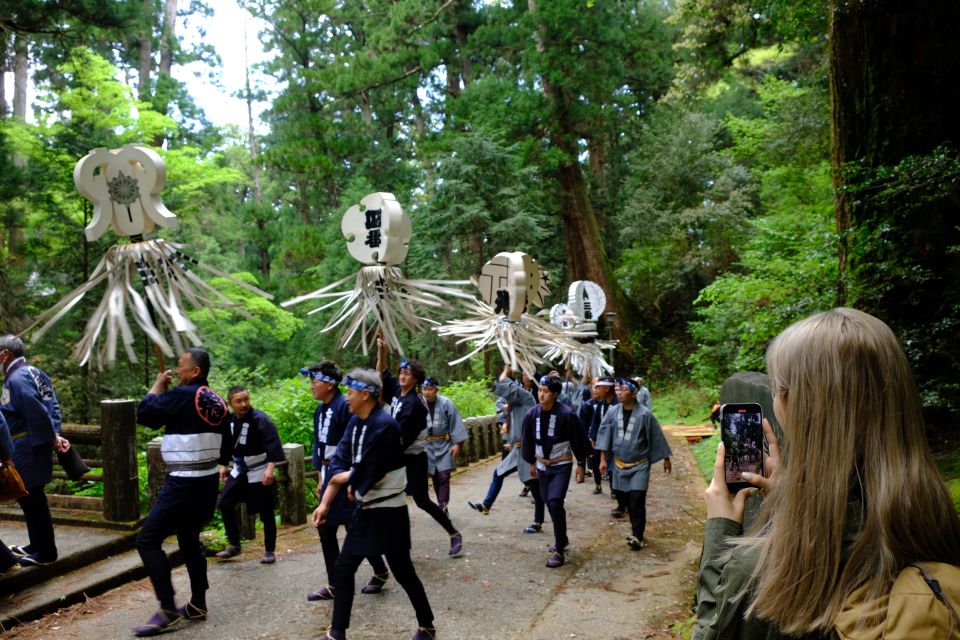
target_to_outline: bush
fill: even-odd
[[[469,378],[467,380],[454,382],[448,384],[439,389],[440,393],[453,401],[464,419],[469,417],[493,415],[495,411],[495,400],[490,383],[484,380]]]

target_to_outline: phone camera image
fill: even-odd
[[[742,480],[741,474],[745,472],[763,474],[763,450],[762,411],[759,404],[725,404],[721,409],[721,423],[722,437],[725,447],[725,479],[729,487],[733,490],[750,486]]]

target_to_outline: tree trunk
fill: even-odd
[[[540,77],[544,95],[550,104],[550,121],[547,125],[550,130],[550,145],[561,152],[565,160],[556,171],[556,176],[561,186],[561,196],[565,229],[565,239],[567,258],[567,279],[571,281],[580,280],[591,280],[600,286],[607,295],[607,311],[614,313],[612,331],[614,338],[626,345],[629,339],[629,328],[632,318],[627,316],[629,309],[619,286],[613,278],[601,237],[597,216],[592,206],[578,156],[577,142],[579,135],[569,116],[570,98],[556,89],[544,73]],[[547,43],[543,42],[542,26],[534,34],[538,51],[542,53]],[[536,0],[528,0],[528,9],[537,24]]]
[[[844,2],[833,0],[830,13],[831,156],[837,189],[836,222],[840,238],[841,300],[885,319],[906,346],[929,412],[933,404],[960,415],[956,367],[960,357],[960,338],[956,330],[960,298],[960,257],[954,248],[960,244],[956,220],[960,191],[956,178],[937,179],[937,173],[914,173],[924,179],[910,180],[910,171],[925,166],[936,167],[940,157],[960,149],[960,90],[955,79],[960,77],[960,41],[955,32],[960,20],[960,4],[956,0]],[[876,170],[895,166],[906,157],[924,155],[924,161],[894,172]],[[862,188],[867,183],[890,188]],[[930,153],[942,146],[953,151]]]
[[[152,51],[153,37],[153,22],[154,18],[152,9],[153,5],[152,0],[142,0],[141,5],[142,16],[141,31],[138,41],[139,46],[138,69],[138,98],[142,101],[148,101],[151,94]]]
[[[248,122],[248,130],[251,170],[254,192],[254,200],[257,205],[256,210],[256,224],[259,231],[257,237],[261,276],[264,283],[269,280],[271,264],[270,265],[269,247],[266,243],[266,220],[262,219],[262,213],[263,196],[257,138],[255,130],[252,109],[253,100],[250,79],[246,26],[244,24],[245,88],[245,93]]]
[[[163,25],[160,42],[160,56],[159,73],[160,75],[169,77],[171,72],[173,59],[174,50],[176,46],[176,34],[177,0],[165,0]]]

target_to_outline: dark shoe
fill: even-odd
[[[462,551],[463,541],[463,537],[461,533],[457,532],[457,533],[451,536],[451,543],[448,555],[451,557],[455,557],[460,555]]]
[[[470,508],[475,510],[479,512],[484,515],[488,515],[490,510],[482,501],[476,503],[468,501],[467,503]]]
[[[542,524],[535,522],[532,523],[524,529],[523,528],[523,533],[527,534],[531,534],[540,533],[542,530]]]
[[[332,629],[328,629],[326,633],[322,636],[321,636],[320,640],[346,640],[345,632],[340,631],[336,631]]]
[[[321,588],[320,590],[308,593],[306,597],[307,600],[313,602],[317,601],[332,600],[334,599],[333,590],[332,586],[327,585],[327,586]]]
[[[565,561],[564,554],[561,552],[554,552],[552,556],[548,559],[546,563],[546,567],[551,568],[557,568],[563,565]]]
[[[628,546],[633,550],[637,551],[647,546],[646,542],[642,539],[638,539],[637,537],[632,535],[628,535],[626,539]]]
[[[411,636],[410,640],[436,640],[436,629],[433,627],[419,627],[417,631]]]
[[[588,478],[593,477],[593,474],[591,470],[587,469],[586,471],[585,469],[585,477]]]
[[[602,487],[598,485],[593,491],[592,494],[595,495],[603,494]]]
[[[529,494],[529,489],[528,487],[524,487],[520,493],[519,492],[518,497],[527,497]]]
[[[366,594],[378,594],[382,592],[384,584],[386,583],[389,578],[389,572],[381,574],[374,574],[369,580],[366,586],[361,589],[361,593]]]
[[[14,556],[21,557],[28,555],[30,555],[29,545],[13,545],[9,547],[11,552]]]
[[[191,602],[186,603],[188,604],[182,606],[177,609],[177,613],[183,618],[188,620],[195,621],[205,620],[207,617],[207,611],[195,605]]]
[[[0,571],[0,576],[7,576],[12,574],[21,569],[21,565],[19,563],[15,563],[4,569]]]
[[[56,561],[56,558],[44,558],[36,553],[23,556],[18,559],[19,564],[23,566],[46,566],[51,564]]]
[[[266,552],[260,562],[262,564],[272,564],[276,562],[276,557],[274,552]]]
[[[222,559],[227,559],[232,558],[240,554],[241,548],[237,546],[230,545],[225,549],[215,554],[215,557]]]
[[[611,518],[620,519],[625,517],[625,516],[624,512],[618,509],[614,509],[611,513],[610,516]]]
[[[133,631],[136,636],[144,637],[157,635],[169,629],[181,621],[183,619],[177,611],[169,611],[160,609],[145,624],[134,628]]]

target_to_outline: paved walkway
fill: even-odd
[[[453,477],[451,516],[465,536],[464,555],[454,560],[447,557],[448,538],[440,526],[411,504],[414,561],[434,609],[440,639],[551,639],[562,638],[657,639],[676,637],[670,626],[689,617],[702,533],[702,481],[685,439],[669,435],[674,452],[674,475],[665,478],[660,464],[654,469],[648,500],[648,548],[632,553],[624,543],[629,521],[609,519],[612,502],[605,486],[603,495],[592,495],[592,479],[581,485],[571,484],[567,505],[571,544],[564,567],[552,571],[544,566],[553,537],[549,521],[541,534],[525,535],[520,531],[532,520],[532,503],[517,496],[520,486],[515,474],[509,477],[494,510],[486,517],[469,509],[464,502],[484,496],[494,463],[477,464]],[[276,565],[260,565],[260,541],[249,542],[235,560],[210,562],[209,620],[199,623],[183,622],[171,632],[177,640],[279,639],[319,637],[329,623],[331,602],[308,603],[304,594],[325,582],[317,535],[313,527],[281,528]],[[4,638],[74,640],[131,638],[130,628],[145,621],[157,607],[149,582],[141,579],[7,632]],[[392,579],[381,596],[356,595],[350,639],[407,639],[417,625],[405,594]],[[189,588],[184,568],[173,571],[179,602],[188,597]],[[357,577],[358,587],[366,581],[370,568],[364,563]]]

